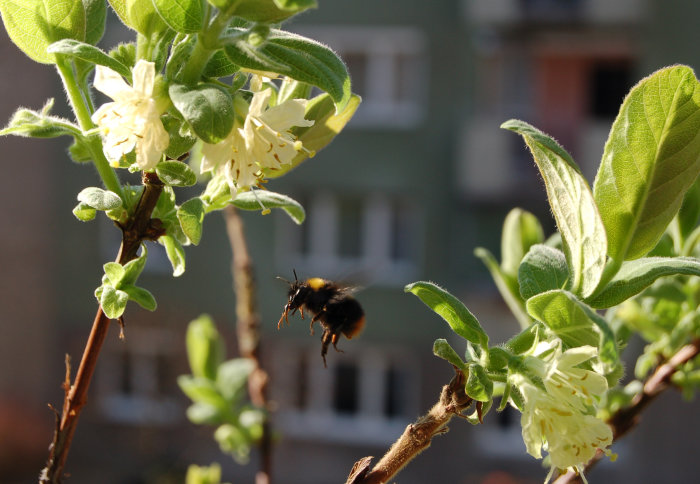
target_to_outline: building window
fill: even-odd
[[[366,197],[318,192],[295,197],[307,210],[307,221],[301,225],[295,225],[283,216],[278,218],[281,236],[277,238],[277,254],[284,267],[292,266],[305,273],[324,274],[328,277],[349,277],[367,282],[393,284],[415,276],[421,236],[419,212],[416,206],[409,200],[384,194],[377,194]]]
[[[337,353],[328,358],[328,369],[324,367],[317,348],[298,345],[288,339],[274,349],[275,359],[272,364],[273,398],[279,405],[280,411],[275,415],[280,429],[285,435],[300,439],[328,440],[346,443],[368,443],[385,444],[392,440],[418,412],[419,364],[400,351],[384,348],[376,350],[370,347],[348,349],[346,353]]]
[[[363,101],[349,126],[363,126],[397,128],[403,129],[416,127],[423,119],[428,80],[426,55],[427,45],[426,37],[420,30],[409,27],[356,27],[344,26],[320,27],[300,26],[298,30],[303,34],[319,40],[327,44],[337,52],[345,62],[351,75],[353,90],[361,96]]]
[[[169,424],[182,419],[184,409],[180,392],[176,384],[177,376],[188,371],[181,365],[184,358],[181,351],[182,341],[173,331],[163,329],[134,327],[127,328],[125,340],[112,339],[106,343],[98,374],[97,382],[99,405],[100,410],[107,419],[121,423],[144,424]]]
[[[591,116],[595,118],[610,120],[615,118],[626,95],[633,85],[633,71],[632,62],[626,61],[615,62],[611,61],[601,61],[593,63],[589,71],[589,108]]]

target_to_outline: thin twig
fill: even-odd
[[[465,381],[463,372],[456,369],[456,373],[449,384],[443,387],[439,400],[426,415],[419,418],[415,423],[408,425],[403,433],[370,472],[369,468],[371,457],[366,457],[355,463],[345,484],[379,484],[387,482],[415,457],[431,445],[432,438],[448,431],[447,424],[455,416],[461,416],[463,411],[468,408],[472,401],[464,392]]]
[[[608,419],[607,423],[611,426],[613,433],[613,442],[617,441],[635,427],[641,419],[641,412],[659,395],[671,387],[671,377],[682,365],[694,358],[700,353],[700,339],[696,339],[689,344],[683,347],[664,363],[658,366],[652,375],[646,380],[642,392],[635,396],[630,405],[620,409]],[[555,480],[555,484],[576,483],[583,483],[582,477],[573,472],[568,472],[561,475]],[[585,468],[586,473],[604,456],[604,452],[598,451]]]
[[[73,384],[69,385],[69,373],[64,384],[64,402],[60,422],[54,434],[46,467],[42,470],[39,480],[40,484],[61,483],[63,471],[81,410],[87,401],[87,394],[92,377],[94,373],[100,351],[108,332],[110,320],[99,307]],[[145,173],[143,178],[144,190],[133,215],[122,229],[122,242],[117,260],[122,265],[135,258],[142,241],[146,239],[154,239],[164,233],[159,220],[151,220],[151,215],[164,186],[156,175]]]
[[[252,260],[249,253],[245,237],[244,226],[239,214],[233,206],[228,206],[224,211],[227,232],[233,255],[232,270],[236,299],[237,333],[240,356],[251,359],[254,363],[255,367],[248,380],[248,388],[252,403],[261,408],[268,410],[267,389],[268,375],[261,365],[260,350],[260,319],[255,294],[255,285]],[[256,484],[270,484],[272,467],[272,446],[271,431],[269,419],[265,416],[263,422],[263,429],[260,443],[261,461],[260,470],[256,476]]]

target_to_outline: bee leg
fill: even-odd
[[[325,314],[325,313],[326,312],[322,311],[312,317],[310,324],[310,334],[314,336],[314,323],[322,318]]]
[[[328,350],[328,347],[331,342],[332,338],[332,335],[329,330],[325,330],[322,337],[322,342],[321,355],[323,359],[325,369],[326,367],[327,369],[326,356]]]
[[[342,350],[337,348],[337,343],[339,340],[339,334],[337,333],[333,333],[331,339],[331,341],[335,350],[342,353],[345,352]]]
[[[281,329],[281,328],[283,321],[286,321],[287,325],[289,325],[288,316],[288,310],[289,309],[285,308],[279,321],[278,322],[277,328],[278,330]]]

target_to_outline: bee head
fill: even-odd
[[[277,277],[289,284],[288,301],[284,309],[285,314],[291,311],[292,314],[304,304],[310,290],[309,285],[301,281],[299,281],[295,270],[292,270],[296,279],[292,282],[280,277]]]

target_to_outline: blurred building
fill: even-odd
[[[272,376],[271,396],[276,406],[275,482],[282,484],[324,484],[344,481],[353,463],[366,455],[380,456],[408,423],[429,409],[453,373],[449,365],[431,354],[435,338],[448,338],[458,350],[464,346],[441,320],[414,297],[403,293],[403,285],[418,280],[433,280],[459,296],[486,327],[494,342],[505,340],[517,328],[472,249],[484,245],[497,254],[502,218],[516,204],[534,212],[552,229],[542,182],[520,138],[498,128],[507,118],[522,118],[558,138],[592,181],[611,122],[626,92],[641,76],[676,61],[697,65],[694,21],[700,7],[690,0],[671,3],[647,0],[476,0],[380,2],[322,2],[319,10],[301,16],[289,28],[330,44],[346,61],[363,104],[345,132],[325,150],[282,179],[270,181],[269,189],[291,195],[307,208],[307,222],[298,227],[282,214],[244,216],[255,264],[264,332],[264,358]],[[79,223],[70,213],[79,189],[98,180],[90,168],[66,162],[65,141],[34,142],[6,137],[2,146],[14,172],[2,193],[1,277],[0,340],[4,366],[0,373],[0,474],[3,482],[31,482],[43,464],[54,420],[45,403],[61,404],[64,353],[69,352],[77,364],[97,305],[90,296],[100,278],[102,264],[116,255],[117,231],[106,222]],[[118,340],[116,327],[106,344],[67,466],[73,483],[176,483],[189,463],[222,462],[227,482],[252,482],[257,455],[248,466],[237,466],[212,443],[211,429],[194,427],[183,418],[187,402],[174,383],[177,375],[188,372],[184,351],[184,327],[195,316],[208,311],[230,337],[229,356],[234,354],[234,317],[229,248],[222,219],[214,214],[206,220],[202,245],[187,249],[187,272],[174,280],[163,254],[153,247],[142,283],[154,292],[160,307],[154,314],[128,307],[125,343]],[[459,420],[397,478],[400,483],[540,482],[546,472],[524,450],[516,413],[489,414],[483,426],[474,427]],[[684,404],[672,393],[656,403],[638,429],[613,449],[621,455],[616,465],[600,464],[590,475],[591,482],[653,482],[692,479],[691,446],[683,437],[700,428],[697,405]],[[282,331],[275,330],[286,296],[286,286],[274,276],[292,278],[292,268],[303,278],[317,276],[336,279],[361,287],[357,295],[367,314],[367,328],[357,340],[339,342],[343,353],[329,352],[327,370],[321,362],[319,334],[309,336],[307,322],[295,317]],[[4,88],[0,116],[6,120],[18,103],[38,109],[46,97],[62,95],[52,71],[24,59],[4,36],[0,46]]]

